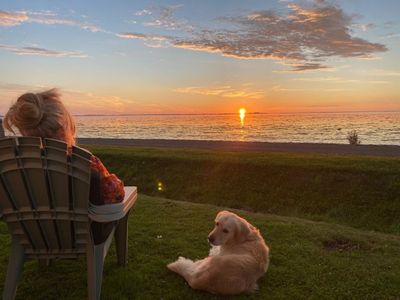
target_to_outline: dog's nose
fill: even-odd
[[[215,239],[214,238],[211,234],[208,238],[209,242],[212,243],[213,243]]]

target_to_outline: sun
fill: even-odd
[[[244,125],[244,121],[246,113],[246,109],[244,108],[240,108],[239,111],[240,121],[242,126]]]

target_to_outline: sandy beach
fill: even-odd
[[[347,155],[377,156],[396,157],[400,157],[400,146],[392,145],[359,145],[337,144],[301,143],[280,143],[258,142],[213,141],[195,140],[178,140],[156,139],[124,139],[102,138],[78,138],[78,144],[99,145],[127,146],[131,147],[152,148],[178,148],[201,149],[214,150],[235,151],[274,152],[309,153]]]

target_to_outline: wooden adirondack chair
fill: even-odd
[[[63,142],[51,139],[42,139],[35,137],[10,137],[0,139],[0,218],[7,223],[12,239],[11,249],[6,279],[3,294],[3,299],[14,299],[19,278],[22,271],[25,259],[37,259],[42,262],[60,258],[76,258],[81,255],[86,255],[87,259],[88,285],[88,293],[89,299],[100,299],[103,263],[113,236],[116,240],[118,263],[124,266],[127,262],[127,221],[129,212],[137,197],[136,187],[125,187],[125,200],[121,203],[98,206],[90,204],[89,197],[91,176],[90,165],[91,153],[79,147],[73,147],[71,154],[67,154],[67,145]],[[94,244],[94,235],[90,225],[94,222],[102,223],[116,221],[106,241],[98,245]]]

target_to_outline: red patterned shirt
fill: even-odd
[[[101,161],[95,156],[91,156],[91,169],[92,173],[97,173],[99,183],[99,187],[101,196],[101,200],[96,204],[108,204],[122,202],[125,195],[123,182],[114,174],[110,174]]]

